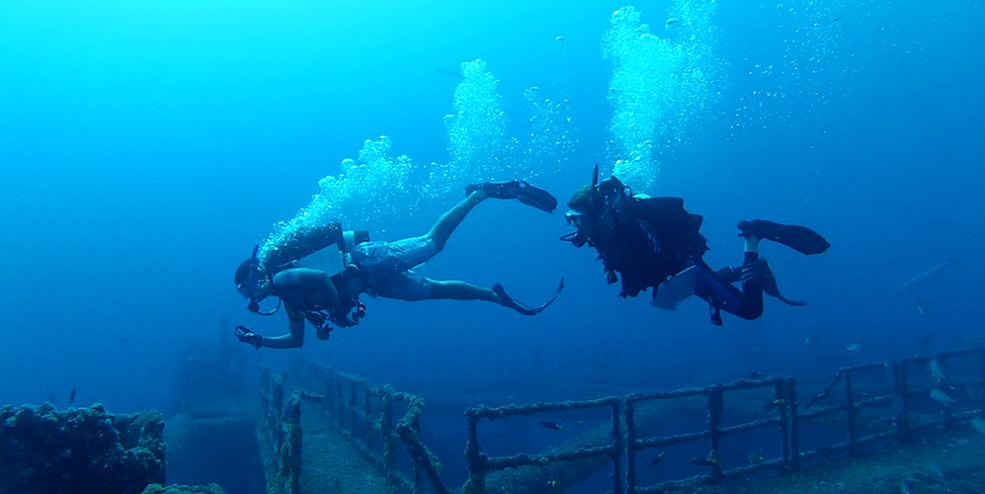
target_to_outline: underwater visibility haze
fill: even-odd
[[[102,403],[112,412],[175,411],[183,384],[178,371],[198,346],[228,342],[251,365],[230,370],[255,385],[255,361],[277,369],[302,356],[440,402],[454,396],[501,404],[513,399],[578,399],[723,382],[758,372],[825,380],[840,366],[981,344],[985,336],[985,264],[980,256],[985,236],[985,36],[985,5],[969,0],[942,3],[832,0],[756,1],[671,0],[629,4],[600,1],[380,2],[288,2],[0,2],[0,335],[0,404],[53,403],[58,409]],[[565,289],[551,306],[533,318],[484,302],[394,300],[365,297],[366,318],[321,342],[310,328],[302,350],[255,349],[235,341],[232,328],[240,324],[268,337],[287,332],[285,311],[266,318],[250,313],[232,275],[258,243],[261,257],[297,232],[338,219],[346,229],[368,230],[372,239],[392,241],[423,234],[476,183],[522,179],[555,195],[561,206],[551,215],[514,201],[485,201],[469,214],[440,254],[417,270],[431,279],[461,279],[485,288],[500,282],[515,299],[540,304],[565,278]],[[736,223],[757,218],[810,226],[832,243],[824,255],[804,257],[774,242],[760,246],[784,295],[809,303],[795,308],[766,296],[764,315],[750,322],[725,314],[722,328],[709,322],[708,304],[692,296],[672,312],[651,307],[647,296],[621,299],[592,250],[564,243],[566,200],[590,180],[597,163],[603,179],[615,174],[635,192],[683,198],[687,211],[702,216],[711,268],[741,265],[743,244]],[[443,426],[457,431],[440,449],[460,456],[465,420],[454,415]],[[343,267],[333,246],[308,265],[334,273]]]

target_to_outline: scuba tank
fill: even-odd
[[[277,312],[281,305],[280,299],[276,308],[269,312],[261,312],[259,307],[260,299],[259,294],[261,286],[272,281],[273,276],[278,272],[295,267],[298,261],[332,245],[336,245],[343,257],[357,245],[370,239],[368,230],[342,230],[341,222],[334,220],[328,224],[294,232],[279,245],[266,249],[264,259],[259,258],[260,244],[255,245],[250,262],[249,284],[252,295],[247,310],[262,315],[271,315]]]
[[[336,245],[341,253],[347,253],[356,245],[369,240],[369,232],[365,230],[343,230],[341,224],[338,220],[333,220],[330,224],[295,232],[282,244],[267,249],[264,264],[277,272],[281,266],[289,265],[332,245]]]

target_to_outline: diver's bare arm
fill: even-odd
[[[304,340],[304,336],[305,322],[304,318],[295,318],[289,314],[289,329],[291,333],[275,337],[267,337],[263,339],[263,347],[282,349],[298,348],[302,347]]]

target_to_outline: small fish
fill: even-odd
[[[904,479],[905,480],[901,480],[900,486],[900,490],[901,494],[910,494],[909,486],[909,482],[908,481]]]
[[[558,431],[563,431],[563,427],[556,423],[551,421],[541,421],[540,425],[545,428]]]
[[[662,460],[665,456],[665,452],[661,452],[650,462],[650,466],[657,466]]]
[[[861,344],[857,343],[853,344],[847,344],[845,345],[845,349],[851,352],[857,353],[860,350]]]
[[[77,389],[76,387],[73,387],[69,395],[69,403],[73,403],[76,397],[76,393]]]
[[[763,377],[764,373],[757,371],[750,373],[747,377],[747,378],[752,379],[757,379]]]
[[[770,410],[774,408],[780,408],[786,405],[787,401],[783,398],[779,398],[767,403],[764,407],[764,410]]]
[[[952,259],[948,259],[930,268],[914,277],[904,282],[900,285],[892,292],[892,296],[898,296],[911,290],[917,285],[924,281],[940,274],[943,270],[949,266],[956,264],[956,261]]]
[[[949,405],[955,403],[955,400],[945,393],[945,392],[938,388],[934,388],[930,390],[929,394],[932,399],[937,402],[945,405]]]
[[[539,87],[535,86],[532,86],[528,89],[531,91],[539,91]]]
[[[810,337],[805,339],[805,347],[810,348],[819,349],[818,339],[817,335],[811,335]]]
[[[679,23],[679,20],[675,18],[668,18],[666,22],[666,26],[671,26]]]
[[[759,448],[752,451],[748,454],[748,460],[750,464],[756,464],[762,462],[764,459],[764,452],[763,448]]]
[[[916,305],[918,312],[922,315],[926,315],[926,312],[924,308],[923,301],[923,300],[918,298]]]
[[[547,482],[546,483],[547,486],[552,488],[556,488],[558,486],[558,482],[557,481],[552,479]]]
[[[556,41],[561,42],[565,41],[565,38],[562,36],[557,36],[555,39]]]
[[[706,457],[700,457],[691,459],[689,463],[700,466],[711,466],[717,464],[717,459],[710,455]]]
[[[762,347],[757,346],[754,346],[750,347],[749,352],[752,355],[756,355],[760,354],[763,350]]]
[[[970,422],[973,427],[981,434],[985,434],[985,419],[978,417],[973,417]]]

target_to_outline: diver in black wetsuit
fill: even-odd
[[[764,220],[744,221],[739,224],[740,236],[745,237],[745,251],[742,267],[727,267],[714,272],[701,258],[708,249],[706,239],[699,231],[703,218],[684,210],[683,199],[670,197],[651,198],[643,194],[635,195],[614,176],[598,184],[598,170],[596,166],[592,185],[581,188],[568,202],[569,210],[565,220],[578,231],[561,238],[578,247],[586,244],[596,249],[603,264],[608,282],[615,283],[621,274],[622,287],[620,297],[634,297],[652,286],[653,306],[673,310],[678,302],[691,295],[697,295],[709,303],[712,321],[716,325],[722,325],[720,310],[751,321],[763,313],[763,291],[791,305],[802,305],[806,303],[786,299],[779,293],[775,279],[764,258],[759,257],[758,248],[760,239],[769,239],[788,246],[806,255],[823,253],[830,245],[821,236],[806,227],[780,224]],[[741,292],[732,285],[741,281]]]
[[[249,310],[266,315],[259,311],[259,302],[268,297],[277,297],[284,305],[289,317],[289,334],[275,337],[263,337],[242,326],[237,327],[235,334],[240,340],[255,347],[294,348],[303,346],[305,320],[315,326],[319,339],[327,339],[332,324],[341,327],[354,326],[365,313],[365,307],[358,301],[361,293],[387,298],[411,301],[443,299],[491,301],[525,315],[535,315],[548,306],[554,299],[538,307],[529,307],[511,298],[499,283],[490,289],[455,280],[435,280],[415,274],[412,269],[426,262],[441,251],[455,230],[473,208],[488,198],[513,199],[550,213],[557,207],[557,200],[547,192],[521,181],[477,184],[466,187],[466,198],[440,217],[429,232],[424,235],[391,242],[369,241],[368,232],[343,232],[338,223],[314,229],[301,238],[292,238],[287,247],[276,251],[263,264],[258,260],[256,249],[252,258],[242,262],[233,277],[238,291],[250,301]],[[295,267],[293,262],[333,244],[339,244],[346,270],[331,276],[320,270]]]

